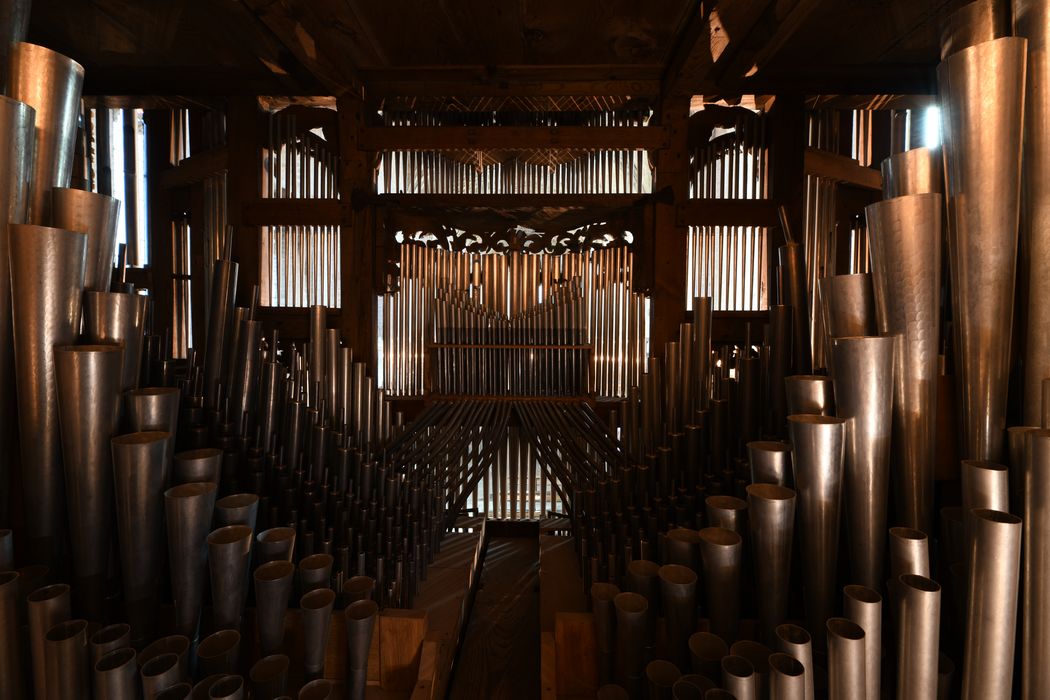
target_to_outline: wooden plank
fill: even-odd
[[[221,147],[192,155],[188,158],[184,159],[174,166],[160,170],[156,177],[157,186],[161,189],[169,189],[197,184],[212,174],[227,169],[229,161],[229,151],[227,147]]]
[[[541,667],[540,671],[541,677],[541,700],[557,700],[557,683],[556,650],[553,631],[541,631]]]
[[[320,226],[341,225],[349,222],[344,221],[345,209],[339,199],[296,198],[292,199],[258,198],[243,204],[242,220],[246,225],[261,226],[294,225],[316,225]]]
[[[612,149],[652,149],[667,148],[669,144],[669,133],[661,127],[581,127],[577,126],[549,127],[455,127],[406,126],[402,127],[364,127],[357,145],[359,149],[370,151],[394,150],[520,149],[553,148]]]
[[[410,691],[414,688],[418,675],[423,641],[427,631],[427,614],[425,610],[386,609],[381,615],[379,621],[381,685],[385,690],[402,691]]]
[[[453,208],[522,209],[564,208],[617,209],[641,205],[650,199],[650,195],[624,194],[384,194],[366,198],[382,207],[408,207],[425,209],[430,208],[444,209]]]
[[[740,199],[714,198],[712,199],[691,199],[677,206],[677,222],[683,226],[774,226],[778,224],[777,208],[773,201],[768,199]]]
[[[598,657],[596,634],[593,615],[588,613],[558,612],[555,617],[555,629],[554,633],[555,647],[556,688],[558,695],[594,695],[598,686]]]
[[[643,98],[659,95],[662,66],[587,65],[583,66],[465,66],[447,67],[419,66],[361,70],[360,75],[369,98],[382,98],[402,96],[435,97],[591,96]]]
[[[881,191],[882,185],[882,179],[880,171],[876,169],[862,166],[854,159],[819,149],[809,147],[805,149],[804,160],[804,169],[807,174],[833,179],[840,182],[845,182],[864,188]]]

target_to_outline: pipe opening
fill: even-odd
[[[844,618],[832,618],[827,621],[826,626],[829,633],[836,636],[855,641],[863,640],[865,636],[864,630],[860,626],[853,622]]]
[[[722,658],[721,665],[725,674],[739,678],[749,678],[755,674],[755,670],[751,663],[745,658],[741,656],[729,655]]]
[[[792,489],[774,484],[759,483],[749,485],[746,489],[748,494],[757,498],[765,500],[789,500],[794,499],[796,494]]]
[[[700,535],[703,540],[709,543],[716,545],[729,547],[739,545],[742,540],[739,534],[729,529],[718,527],[708,527],[700,531]]]
[[[846,597],[859,602],[870,604],[877,604],[882,602],[882,597],[877,591],[862,585],[851,584],[846,586],[844,590]]]
[[[58,642],[67,640],[75,637],[86,629],[87,625],[87,620],[71,620],[57,624],[49,629],[46,635],[46,640]]]
[[[926,592],[938,592],[942,589],[939,584],[931,579],[921,576],[913,574],[904,574],[899,577],[902,584],[915,589]]]
[[[801,662],[789,654],[779,652],[772,654],[769,658],[769,664],[772,669],[783,675],[795,677],[804,675],[805,669]]]
[[[330,605],[334,602],[335,594],[331,589],[325,589],[317,589],[308,593],[301,598],[300,607],[305,610],[315,610],[322,609]]]
[[[95,665],[95,671],[100,673],[117,669],[122,667],[135,659],[136,655],[135,650],[129,647],[125,647],[108,653],[101,657]]]

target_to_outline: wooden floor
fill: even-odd
[[[449,696],[450,700],[533,700],[540,697],[539,617],[539,547],[536,538],[492,537],[488,543],[480,583],[464,636],[461,652],[457,660]]]

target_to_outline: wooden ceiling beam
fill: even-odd
[[[731,83],[749,76],[760,75],[776,56],[804,25],[813,12],[820,6],[823,0],[795,0],[784,13],[772,19],[772,29],[768,36],[752,37],[747,48],[736,52],[725,61],[720,69],[718,76],[720,82]],[[758,4],[764,4],[763,13],[753,18],[756,24],[768,8],[773,13],[778,9],[778,3],[771,3],[760,0]]]
[[[596,66],[498,66],[420,67],[362,70],[360,74],[369,98],[382,98],[411,96],[426,97],[599,96],[634,97],[652,97],[659,94],[661,66]]]
[[[349,62],[335,61],[334,57],[345,53],[328,41],[324,31],[324,21],[315,15],[309,4],[300,0],[241,0],[274,34],[307,70],[334,96],[359,93],[361,84]]]
[[[696,88],[708,77],[715,61],[711,51],[712,30],[710,19],[713,2],[694,2],[694,9],[689,17],[674,49],[663,76],[661,93],[664,99],[671,97],[691,96],[697,92]]]
[[[669,136],[665,128],[655,126],[639,127],[407,127],[363,127],[358,148],[368,151],[401,150],[520,149],[524,150],[552,148],[569,149],[658,149],[667,147]]]

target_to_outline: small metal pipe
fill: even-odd
[[[782,652],[788,654],[799,661],[805,669],[804,686],[804,694],[805,700],[813,700],[816,669],[814,662],[811,636],[804,628],[793,624],[786,623],[777,626],[775,631],[776,641],[776,647]]]
[[[81,619],[61,622],[50,628],[45,637],[45,650],[47,681],[47,699],[52,700],[62,700],[88,697],[90,693],[90,683],[88,673],[87,621]]]
[[[830,618],[827,622],[828,670],[828,700],[851,700],[865,695],[867,688],[865,675],[866,667],[865,636],[864,630],[858,625],[844,618]]]
[[[299,607],[302,611],[304,647],[303,652],[304,673],[306,678],[313,679],[322,677],[324,673],[325,655],[329,634],[329,627],[336,594],[330,588],[317,588],[302,596]]]
[[[93,665],[93,685],[96,698],[108,700],[137,700],[139,696],[139,682],[138,669],[135,650],[129,647],[125,647],[108,652]]]
[[[289,560],[275,560],[263,564],[254,571],[254,578],[257,626],[259,630],[259,644],[261,653],[265,655],[274,653],[280,648],[284,640],[285,620],[288,602],[293,587],[295,567]]]
[[[934,581],[922,576],[907,574],[898,577],[900,594],[898,633],[898,673],[897,696],[900,700],[932,700],[936,697],[938,682],[938,650],[941,598],[941,587]]]
[[[207,537],[208,556],[213,604],[213,624],[220,630],[235,629],[239,627],[244,605],[246,589],[245,580],[248,569],[252,529],[243,525],[229,525],[214,530]]]

